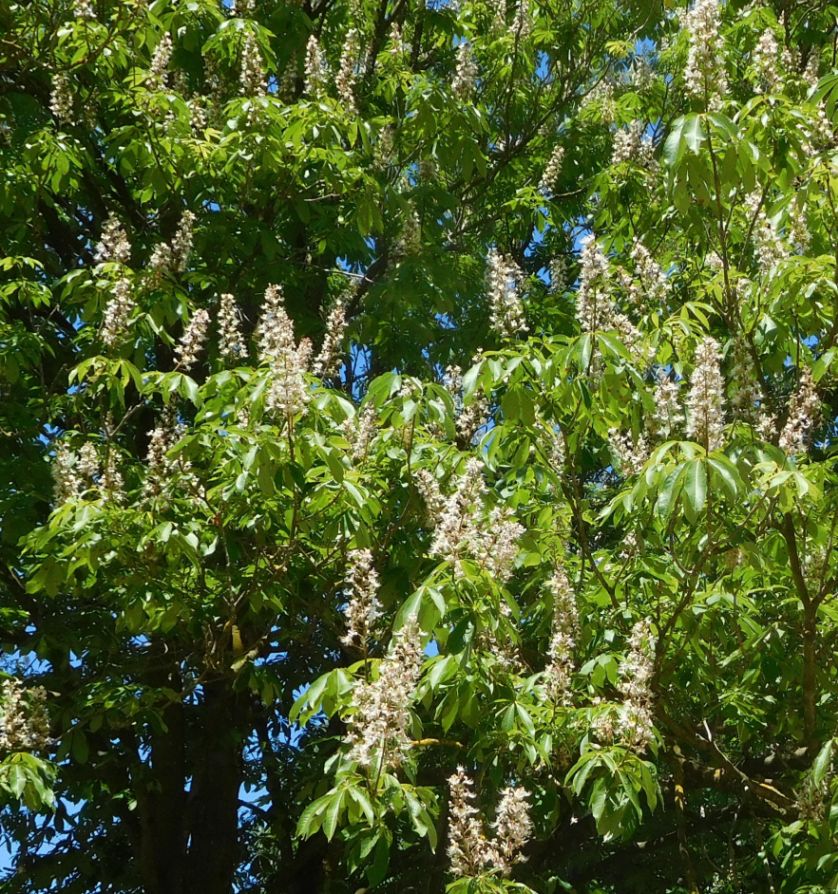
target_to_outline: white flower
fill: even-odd
[[[240,83],[242,95],[253,97],[263,96],[265,92],[265,75],[262,57],[256,40],[253,34],[249,31],[245,36],[241,53]]]
[[[219,353],[224,359],[229,360],[245,357],[247,353],[241,329],[239,311],[234,296],[229,293],[224,293],[220,296],[218,316],[219,334]]]
[[[508,876],[516,863],[525,861],[521,851],[531,837],[533,825],[531,818],[527,791],[522,787],[510,787],[503,790],[493,826],[495,834],[493,843],[490,850],[493,868],[503,876]]]
[[[173,49],[172,39],[169,33],[165,32],[156,46],[150,65],[148,80],[148,86],[150,90],[162,90],[166,85],[168,74],[168,68]]]
[[[73,113],[74,109],[74,93],[69,75],[64,72],[58,72],[53,75],[52,82],[52,89],[50,99],[50,109],[53,115],[61,122],[74,123]]]
[[[371,552],[365,549],[351,551],[349,555],[349,570],[347,576],[347,587],[350,594],[350,599],[344,610],[347,621],[347,630],[341,641],[348,646],[365,648],[376,619],[381,616],[381,605],[378,599],[379,579],[374,567]]]
[[[661,370],[658,372],[654,395],[655,409],[652,424],[653,432],[665,438],[671,437],[683,422],[683,412],[679,386],[677,382]]]
[[[450,792],[449,806],[448,853],[451,872],[456,877],[470,878],[481,874],[491,859],[488,843],[478,811],[474,805],[475,797],[472,781],[462,766],[458,766],[456,771],[448,780]]]
[[[101,337],[104,344],[107,348],[114,348],[127,332],[135,305],[131,281],[126,278],[121,278],[113,285],[112,296],[104,309],[101,331]]]
[[[489,253],[487,261],[486,287],[490,306],[490,321],[493,329],[502,337],[511,337],[518,333],[526,333],[528,329],[519,293],[521,274],[520,268],[512,259],[500,253],[493,247]]]
[[[560,145],[556,145],[553,150],[543,173],[539,186],[539,190],[546,196],[552,195],[555,189],[561,174],[561,167],[565,152],[564,147]]]
[[[98,263],[113,262],[124,264],[129,263],[131,252],[131,245],[124,229],[116,216],[112,213],[104,224],[100,240],[95,249],[94,258]]]
[[[553,616],[550,642],[548,650],[548,663],[545,669],[545,674],[548,696],[553,703],[560,705],[570,704],[571,694],[571,676],[574,665],[575,638],[578,630],[578,617],[574,593],[564,567],[558,565],[547,584],[547,589],[552,593],[553,603]]]
[[[357,685],[353,697],[354,712],[348,722],[349,760],[376,771],[384,767],[396,767],[403,761],[411,742],[408,733],[410,710],[421,668],[423,658],[421,630],[415,616],[411,616],[400,630],[394,634],[389,654],[379,663],[378,677],[370,682],[362,682]]]
[[[779,54],[779,47],[776,39],[771,30],[767,29],[762,34],[753,52],[753,65],[761,92],[768,93],[776,92],[782,83]]]
[[[77,499],[83,490],[84,483],[76,468],[77,458],[64,442],[57,442],[51,466],[54,488],[54,497],[56,505],[60,505],[67,501]]]
[[[779,447],[790,455],[805,453],[811,433],[818,421],[820,410],[820,402],[811,372],[807,366],[801,370],[798,384],[789,402],[788,416],[779,440]]]
[[[452,85],[452,92],[457,98],[465,100],[470,98],[475,86],[478,72],[478,66],[470,43],[463,41],[457,47],[457,63]]]
[[[273,376],[266,401],[267,408],[283,413],[289,418],[305,411],[310,399],[310,395],[305,376],[311,351],[311,343],[305,339],[296,345],[292,323],[285,310],[281,288],[275,284],[266,289],[264,305],[257,332],[259,344],[260,360],[270,366]]]
[[[629,640],[629,650],[620,668],[620,680],[617,687],[624,699],[618,718],[617,735],[629,747],[639,752],[644,751],[653,738],[652,698],[651,685],[654,669],[655,638],[652,634],[649,621],[645,619],[634,624]]]
[[[710,451],[717,450],[723,445],[724,413],[724,383],[720,367],[720,352],[718,343],[713,338],[708,336],[699,343],[694,356],[694,368],[690,380],[690,389],[687,400],[687,436],[701,443]]]
[[[612,450],[619,460],[621,470],[625,476],[631,476],[639,474],[649,457],[650,452],[648,443],[644,435],[640,434],[635,440],[631,433],[621,433],[617,428],[611,428],[609,432],[609,442]]]
[[[344,48],[340,61],[339,69],[335,81],[338,97],[348,113],[352,115],[357,115],[357,107],[354,93],[355,87],[357,57],[359,49],[359,35],[357,29],[351,28],[347,33],[344,44]]]
[[[46,691],[41,685],[26,689],[20,680],[13,678],[2,681],[2,717],[0,721],[0,751],[11,752],[30,752],[44,749],[50,743],[49,724],[46,709]]]
[[[177,367],[186,371],[190,370],[196,362],[204,346],[208,333],[210,319],[208,312],[204,309],[199,309],[195,313],[184,331],[178,344],[175,349],[175,358]]]
[[[313,33],[309,38],[306,50],[305,75],[305,93],[312,98],[318,98],[324,94],[327,80],[327,70],[319,42]]]
[[[690,34],[690,44],[685,77],[687,94],[694,98],[706,101],[711,111],[719,107],[721,97],[727,92],[727,82],[724,65],[724,42],[720,34],[720,17],[718,0],[698,0],[686,15],[685,25]]]

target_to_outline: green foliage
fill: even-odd
[[[838,884],[838,775],[835,771],[837,602],[838,88],[833,49],[835,4],[725,2],[709,38],[728,80],[687,89],[695,39],[669,2],[546,0],[515,4],[341,3],[36,0],[0,7],[0,435],[0,612],[5,672],[46,689],[51,737],[27,740],[8,701],[0,741],[0,809],[13,858],[3,890],[168,894],[400,892],[826,892]],[[504,790],[524,788],[533,827],[517,861],[493,858],[460,878],[449,856],[458,833],[447,781],[460,765],[475,782],[478,827],[499,848]],[[364,636],[350,636],[358,552],[369,550],[376,604]],[[312,364],[305,341],[333,347],[334,363]],[[389,719],[367,751],[357,748],[378,712]],[[399,678],[399,647],[419,655]]]

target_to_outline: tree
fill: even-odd
[[[833,890],[838,878],[838,785],[833,764],[836,698],[838,242],[836,6],[781,0],[763,5],[575,0],[457,3],[35,0],[0,7],[0,92],[2,183],[0,584],[5,672],[0,772],[3,826],[13,856],[3,890],[182,894],[386,891],[809,892]]]

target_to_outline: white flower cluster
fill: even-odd
[[[324,95],[328,78],[328,73],[323,54],[317,37],[313,34],[309,38],[306,50],[305,73],[305,92],[307,96],[315,99]]]
[[[366,649],[374,623],[381,614],[381,605],[378,599],[379,579],[373,564],[372,553],[367,549],[356,549],[349,552],[349,567],[346,583],[351,597],[344,610],[346,618],[346,633],[340,640],[347,646]]]
[[[673,436],[683,422],[683,411],[679,384],[668,374],[662,370],[658,370],[654,394],[655,411],[652,421],[652,429],[654,434],[663,438],[668,438]]]
[[[408,732],[411,704],[419,677],[423,657],[421,629],[415,616],[411,616],[400,630],[395,633],[389,654],[380,662],[376,679],[369,682],[361,682],[356,687],[353,698],[354,711],[348,722],[349,760],[378,772],[385,767],[396,767],[403,761],[411,742]]]
[[[175,349],[175,355],[176,367],[185,371],[190,370],[197,361],[207,339],[210,320],[208,312],[204,309],[199,309],[194,314],[185,329]]]
[[[493,841],[488,840],[475,801],[473,782],[461,765],[449,779],[450,796],[449,809],[449,841],[447,850],[452,875],[462,878],[473,878],[487,872],[508,876],[515,864],[525,859],[521,852],[533,833],[528,792],[522,787],[507,787],[502,791],[492,826],[494,832]]]
[[[388,39],[389,46],[388,51],[389,55],[395,58],[403,56],[406,49],[401,27],[395,21],[391,23]]]
[[[569,705],[571,701],[571,677],[574,666],[574,653],[578,628],[578,615],[574,593],[565,568],[559,564],[547,584],[547,589],[551,592],[553,601],[553,613],[550,642],[548,650],[548,663],[545,669],[545,676],[548,696],[555,705]]]
[[[153,91],[163,90],[166,86],[168,75],[168,69],[173,49],[172,37],[166,31],[158,43],[152,56],[147,83],[149,89]]]
[[[126,233],[118,218],[112,213],[107,219],[103,227],[101,237],[95,248],[94,258],[97,263],[114,262],[126,265],[130,260],[131,246]]]
[[[248,32],[245,37],[241,52],[240,83],[242,96],[259,97],[265,95],[265,74],[263,60],[256,39],[252,32]]]
[[[59,442],[56,446],[51,468],[54,490],[54,499],[56,504],[60,505],[69,500],[77,499],[83,489],[83,481],[76,468],[77,460],[75,455],[64,442]]]
[[[312,350],[310,340],[304,339],[296,344],[292,322],[286,311],[281,288],[277,285],[270,285],[266,290],[262,314],[257,329],[260,361],[269,365],[272,372],[272,378],[265,404],[270,410],[279,412],[290,418],[305,411],[311,397],[305,377]]]
[[[493,329],[502,337],[511,337],[518,333],[526,333],[528,329],[519,292],[522,275],[519,267],[512,259],[500,253],[493,247],[487,257],[486,287],[490,306],[490,322]]]
[[[548,197],[552,195],[555,189],[561,174],[563,160],[565,152],[564,146],[556,145],[553,150],[543,173],[539,185],[539,189],[542,194]]]
[[[337,75],[335,81],[338,97],[347,112],[354,117],[358,112],[355,97],[356,67],[359,48],[359,34],[356,28],[351,28],[347,33]]]
[[[762,198],[759,192],[755,191],[747,196],[744,202],[745,209],[752,219],[752,237],[754,245],[754,253],[762,278],[768,278],[777,264],[788,256],[788,252],[776,229],[765,213]]]
[[[435,518],[435,534],[429,554],[453,563],[456,576],[463,575],[463,559],[471,557],[498,580],[505,581],[511,575],[517,552],[517,541],[523,533],[523,528],[513,517],[510,510],[503,507],[493,507],[486,519],[482,513],[485,490],[479,459],[470,458],[451,495],[443,501],[442,506]]]
[[[611,163],[617,165],[629,162],[648,168],[653,168],[655,164],[654,151],[654,145],[650,136],[644,132],[644,127],[641,121],[634,121],[627,127],[618,129],[614,135]]]
[[[375,436],[377,431],[375,406],[368,402],[361,411],[346,419],[341,428],[350,445],[350,453],[352,460],[356,463],[364,459],[371,443]]]
[[[724,412],[724,382],[721,371],[720,349],[717,341],[709,336],[701,341],[696,349],[694,357],[694,367],[690,380],[690,388],[687,400],[687,436],[704,445],[710,452],[719,449],[723,446]]]
[[[219,353],[226,360],[234,361],[235,359],[245,357],[247,353],[241,328],[239,311],[234,296],[229,293],[223,293],[220,297],[218,314],[219,336]]]
[[[478,72],[478,68],[471,44],[463,40],[457,47],[457,63],[452,83],[452,92],[458,99],[465,100],[470,99],[476,83]]]
[[[104,345],[108,348],[114,348],[127,332],[135,306],[131,281],[124,277],[117,280],[113,285],[112,296],[106,305],[104,310],[101,331],[101,338]]]
[[[651,684],[654,668],[655,639],[652,633],[649,621],[644,619],[634,625],[628,642],[629,650],[625,660],[620,668],[620,680],[617,687],[624,699],[618,722],[617,733],[620,739],[629,747],[639,752],[643,751],[653,739],[652,695]]]
[[[789,402],[788,416],[779,440],[779,447],[790,455],[805,453],[812,431],[817,424],[820,412],[820,402],[811,372],[808,367],[803,367],[800,373],[798,384]]]
[[[161,242],[155,248],[149,260],[149,268],[155,278],[167,273],[184,272],[187,267],[193,244],[193,229],[196,218],[193,212],[186,210],[183,214],[171,243]]]
[[[755,73],[760,91],[764,93],[774,93],[781,87],[782,81],[780,68],[779,47],[776,39],[771,29],[766,29],[762,34],[754,50],[752,58]]]
[[[515,7],[515,11],[512,23],[510,27],[510,33],[522,40],[526,39],[531,32],[532,26],[532,22],[529,4],[529,0],[517,0]]]
[[[639,474],[649,457],[650,449],[646,437],[641,433],[636,440],[630,432],[623,433],[616,428],[610,428],[609,433],[609,442],[612,450],[619,460],[621,470],[626,477]]]
[[[444,510],[446,501],[441,492],[438,481],[431,472],[426,469],[419,469],[415,474],[415,484],[424,501],[428,516],[432,520],[436,520]]]
[[[69,75],[64,72],[58,72],[53,75],[50,102],[50,110],[59,122],[74,124],[74,92]]]
[[[459,367],[453,365],[446,368],[444,383],[446,388],[453,398],[455,415],[455,424],[457,435],[461,442],[470,444],[476,432],[485,424],[488,413],[488,402],[483,392],[479,390],[474,392],[470,403],[466,405],[464,401],[462,375]]]
[[[685,24],[690,36],[690,43],[685,76],[686,89],[689,96],[706,102],[709,109],[714,110],[718,108],[722,97],[727,91],[727,82],[724,64],[724,41],[720,33],[720,14],[718,0],[696,0],[694,6],[686,15]]]
[[[599,244],[592,234],[582,240],[580,275],[580,283],[577,295],[576,313],[578,321],[583,332],[605,331],[612,329],[618,333],[630,351],[636,348],[641,339],[640,333],[628,317],[617,309],[613,301],[613,285],[611,272],[608,260]]]
[[[80,20],[96,20],[96,15],[92,0],[74,0],[74,17]]]
[[[488,865],[489,845],[478,810],[474,805],[475,797],[473,783],[462,766],[458,766],[456,771],[448,780],[450,790],[449,809],[449,837],[447,853],[449,858],[451,871],[454,876],[470,878],[480,875]]]
[[[661,309],[669,295],[669,283],[661,267],[654,259],[649,251],[640,240],[635,239],[630,255],[635,265],[635,275],[629,286],[628,297],[633,306],[639,309],[644,307],[653,310]]]
[[[0,751],[11,752],[29,752],[43,750],[50,742],[49,722],[46,709],[47,692],[41,685],[27,689],[17,677],[3,680],[2,689],[2,715],[0,719]]]

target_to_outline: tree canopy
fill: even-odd
[[[211,894],[576,892],[580,894],[826,892],[838,886],[838,777],[833,756],[838,692],[838,448],[838,6],[821,0],[502,0],[32,0],[0,4],[0,628],[2,643],[0,806],[8,894]]]

